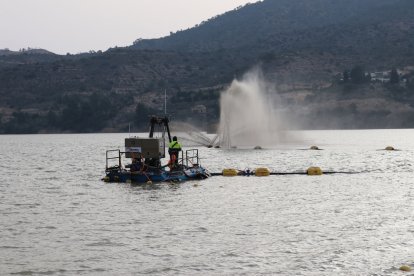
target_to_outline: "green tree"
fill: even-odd
[[[133,121],[139,129],[143,129],[148,125],[149,117],[149,116],[154,115],[156,115],[157,111],[153,109],[148,107],[145,105],[141,103],[138,103],[136,107],[134,116],[135,116]]]
[[[365,75],[365,71],[363,66],[357,65],[352,68],[350,72],[350,76],[353,83],[360,84],[366,82],[367,79]]]
[[[396,70],[395,68],[391,70],[390,77],[390,83],[393,84],[398,84],[400,80],[400,79],[397,69]]]
[[[350,74],[348,70],[344,70],[343,75],[343,81],[347,83],[348,81],[349,83],[350,78]]]

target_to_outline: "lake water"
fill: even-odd
[[[338,174],[318,176],[292,175],[261,177],[226,177],[218,176],[202,181],[173,184],[166,183],[140,186],[128,184],[104,183],[105,150],[123,146],[124,134],[48,135],[0,135],[0,275],[263,275],[407,275],[397,269],[402,265],[414,265],[414,130],[354,130],[349,131],[309,131],[297,132],[298,142],[263,150],[234,149],[230,150],[199,148],[203,166],[214,172],[220,172],[224,168],[252,169],[266,167],[276,172],[301,172],[312,166],[319,166],[325,171],[360,172],[356,174]],[[324,150],[318,151],[304,150],[315,144]],[[387,145],[395,146],[400,151],[383,151]]]

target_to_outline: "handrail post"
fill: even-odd
[[[119,158],[118,156],[119,160],[119,168],[120,170],[122,165],[121,162],[121,154],[120,150],[118,150],[118,154]]]
[[[108,151],[106,151],[106,169],[108,169]]]

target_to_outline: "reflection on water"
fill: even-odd
[[[220,172],[223,168],[254,169],[258,167],[269,167],[272,171],[283,172],[305,171],[309,166],[318,166],[327,171],[350,171],[363,173],[348,175],[341,174],[312,177],[304,175],[293,175],[262,177],[213,177],[204,181],[173,184],[166,183],[149,185],[107,184],[99,180],[104,174],[105,150],[122,146],[124,135],[118,134],[0,136],[0,170],[2,177],[0,184],[0,274],[32,275],[122,274],[203,275],[243,274],[318,275],[396,275],[401,264],[414,265],[414,187],[412,183],[414,152],[414,130],[373,130],[369,131],[311,131],[300,133],[305,138],[302,144],[287,144],[261,150],[245,149],[214,149],[200,148],[202,164],[213,172]],[[380,150],[391,144],[402,151],[388,151]],[[312,144],[324,149],[320,151],[305,150]]]

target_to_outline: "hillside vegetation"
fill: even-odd
[[[126,131],[130,124],[136,130],[144,130],[147,126],[147,115],[163,112],[164,91],[167,91],[169,112],[175,120],[191,122],[213,131],[219,117],[219,94],[235,78],[239,78],[252,67],[260,65],[268,81],[275,83],[285,109],[301,123],[298,127],[308,128],[393,127],[414,127],[413,73],[414,53],[414,1],[408,0],[295,0],[267,0],[244,6],[213,18],[190,29],[178,31],[165,38],[148,40],[137,39],[131,47],[110,49],[104,52],[60,56],[43,50],[14,52],[0,49],[0,133],[77,132]],[[376,72],[388,72],[397,68],[400,76],[397,82],[391,83],[372,80],[358,81],[356,77],[344,80],[344,73],[356,68],[361,68],[362,74]],[[315,119],[328,117],[336,119],[327,121]]]

